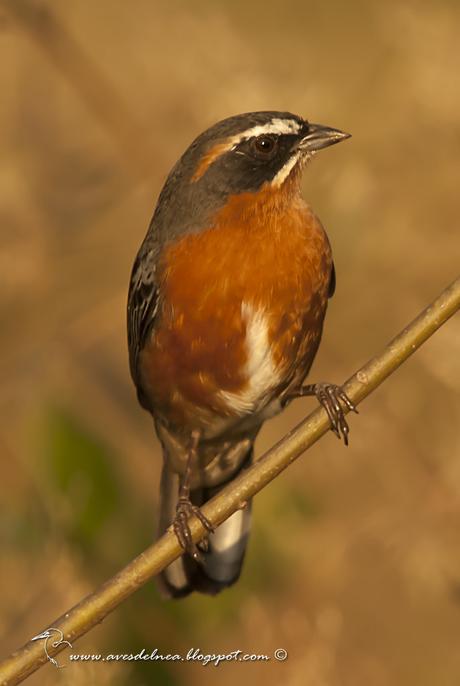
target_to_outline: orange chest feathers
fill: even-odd
[[[225,416],[255,412],[296,375],[302,380],[311,364],[320,338],[327,300],[332,261],[330,246],[322,226],[304,202],[297,195],[287,202],[268,190],[267,197],[263,193],[234,195],[214,219],[212,227],[199,233],[187,235],[164,249],[159,270],[161,297],[161,310],[150,341],[141,354],[140,363],[144,385],[153,405],[160,409],[171,422],[185,423],[200,407],[205,418],[215,414]]]

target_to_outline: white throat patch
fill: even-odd
[[[280,187],[290,174],[293,169],[299,161],[301,156],[301,151],[293,154],[284,165],[277,173],[274,177],[270,185],[276,187]]]

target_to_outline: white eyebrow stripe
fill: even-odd
[[[282,119],[275,117],[265,124],[255,126],[239,133],[222,140],[212,147],[207,151],[195,170],[192,176],[192,181],[197,181],[215,161],[230,150],[235,150],[241,142],[248,139],[266,134],[285,135],[297,135],[301,129],[303,124],[294,119]],[[243,153],[237,151],[237,154],[245,154]]]
[[[234,147],[240,143],[241,141],[266,134],[289,135],[295,135],[300,131],[301,125],[298,121],[291,119],[284,119],[274,118],[266,124],[255,126],[234,136],[229,139],[229,146]]]

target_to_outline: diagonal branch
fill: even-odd
[[[57,635],[62,631],[63,639],[72,642],[86,633],[152,577],[157,574],[181,554],[181,550],[174,534],[170,531],[148,548],[105,584],[51,624]],[[202,508],[205,515],[214,525],[218,525],[251,498],[329,430],[329,422],[325,410],[318,408],[289,433],[250,468],[238,477]],[[458,278],[430,305],[377,355],[346,382],[344,389],[351,400],[357,404],[365,398],[391,374],[460,308],[460,278]],[[53,639],[48,642],[44,632],[43,640],[30,641],[0,664],[0,686],[11,686],[22,681],[65,647],[65,642],[55,645]],[[199,540],[205,533],[201,524],[195,517],[191,523],[192,536],[195,541]],[[45,640],[48,656],[42,646]]]

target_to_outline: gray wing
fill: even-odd
[[[158,291],[155,276],[157,251],[151,248],[146,250],[143,245],[136,258],[132,270],[128,296],[127,321],[130,370],[134,382],[137,388],[140,402],[144,405],[138,372],[138,357],[148,338],[155,320],[158,309]]]

